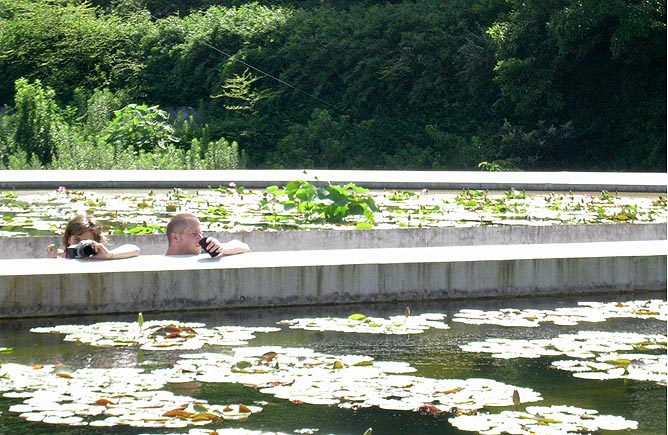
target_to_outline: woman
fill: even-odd
[[[48,257],[53,258],[73,258],[90,254],[87,258],[104,260],[105,259],[119,259],[139,256],[140,249],[138,246],[130,244],[121,245],[111,250],[104,245],[106,239],[102,233],[101,225],[93,218],[81,215],[78,215],[72,219],[68,223],[63,234],[63,244],[66,249],[57,249],[53,243],[48,246]],[[84,251],[83,255],[79,252],[73,247],[80,247],[79,251]],[[68,247],[70,251],[73,255],[68,255]]]

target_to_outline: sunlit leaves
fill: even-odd
[[[602,322],[610,318],[643,318],[648,319],[655,318],[664,321],[668,321],[668,303],[660,300],[639,300],[637,301],[601,303],[593,302],[581,302],[578,307],[562,307],[551,310],[542,310],[530,309],[520,310],[511,308],[486,311],[474,309],[462,309],[453,316],[453,321],[471,324],[494,324],[504,326],[527,327],[536,327],[543,323],[553,323],[557,325],[576,325],[581,322]]]
[[[668,356],[664,354],[614,353],[602,354],[596,357],[595,361],[585,360],[564,360],[554,361],[550,367],[557,369],[573,372],[573,376],[578,378],[602,380],[611,379],[629,379],[654,382],[661,385],[666,385],[668,378]]]
[[[577,377],[602,379],[627,378],[652,381],[665,384],[668,373],[668,358],[665,354],[667,346],[667,339],[665,335],[647,335],[635,333],[591,331],[581,331],[576,334],[563,334],[551,339],[518,340],[512,339],[491,338],[481,342],[473,342],[460,346],[464,351],[471,352],[489,353],[492,357],[501,359],[534,358],[563,355],[578,359],[575,361],[557,361],[552,367],[575,372]],[[653,356],[658,352],[663,352],[662,356]],[[583,372],[595,373],[582,375]]]
[[[588,433],[592,433],[602,430],[629,430],[638,428],[638,422],[615,416],[601,415],[595,410],[563,406],[542,407],[530,406],[524,411],[503,411],[498,414],[483,413],[475,415],[463,415],[450,418],[449,423],[461,430],[470,431],[486,435],[507,433],[514,434],[539,435],[558,434],[562,435]]]
[[[419,334],[431,328],[444,330],[449,329],[448,325],[442,322],[446,315],[435,313],[427,313],[419,315],[409,316],[404,315],[398,316],[391,316],[387,318],[369,317],[359,313],[355,313],[345,318],[324,317],[320,318],[301,318],[282,321],[278,324],[288,325],[293,329],[299,329],[323,331],[332,331],[374,334]]]
[[[66,334],[64,341],[72,341],[99,347],[115,347],[138,346],[145,350],[176,349],[199,349],[205,345],[222,346],[236,346],[245,344],[254,337],[256,332],[276,332],[279,328],[255,328],[235,326],[217,327],[213,329],[207,328],[203,324],[195,323],[180,323],[176,321],[145,321],[140,313],[137,323],[129,322],[104,322],[88,325],[60,325],[52,327],[32,328],[30,332],[41,333],[55,333]]]
[[[366,221],[372,224],[376,222],[374,213],[378,211],[373,197],[369,194],[369,190],[350,183],[344,186],[328,185],[323,188],[302,180],[295,180],[288,183],[283,191],[272,185],[266,191],[276,198],[276,202],[282,204],[284,210],[296,209],[302,217],[305,222],[314,223],[343,223],[356,216],[362,217]],[[273,203],[264,203],[265,208]]]
[[[260,412],[262,407],[241,404],[215,405],[185,396],[176,395],[162,389],[171,380],[169,371],[157,370],[151,373],[138,369],[123,368],[109,369],[67,369],[57,366],[25,366],[17,364],[5,364],[0,367],[0,391],[5,391],[4,397],[25,398],[22,403],[11,406],[9,410],[20,414],[21,418],[30,421],[39,421],[52,424],[87,425],[100,427],[122,425],[138,427],[161,427],[176,428],[222,421],[246,419],[253,413]]]
[[[257,388],[262,392],[296,403],[307,403],[317,405],[337,405],[343,408],[354,408],[375,406],[385,409],[415,411],[424,403],[434,403],[442,412],[454,409],[477,409],[487,406],[511,406],[513,389],[519,389],[524,402],[541,401],[540,395],[530,389],[510,386],[490,379],[443,380],[407,375],[416,370],[407,363],[379,361],[364,355],[332,355],[320,353],[304,348],[285,348],[275,347],[237,348],[233,356],[218,354],[198,354],[186,355],[176,364],[175,369],[183,373],[192,373],[199,382],[226,383],[237,383]],[[264,361],[263,356],[268,352],[276,353],[271,361]]]

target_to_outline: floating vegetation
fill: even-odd
[[[186,434],[180,432],[167,434],[161,433],[161,435],[291,435],[282,432],[268,431],[270,432],[238,428],[224,428],[213,431],[210,429],[192,428]],[[307,432],[300,432],[296,431],[293,433],[309,433]],[[138,434],[141,435],[154,435],[152,434]]]
[[[4,237],[43,236],[61,234],[68,217],[76,213],[93,213],[109,234],[150,234],[163,232],[171,215],[180,212],[189,212],[200,216],[203,232],[284,230],[289,229],[342,229],[460,227],[490,225],[541,225],[668,222],[668,207],[664,196],[621,196],[607,192],[596,195],[585,193],[552,193],[531,195],[515,190],[493,192],[467,189],[461,192],[401,191],[373,191],[354,184],[322,186],[302,180],[293,180],[284,187],[271,186],[263,190],[219,187],[190,192],[179,189],[155,192],[138,191],[117,193],[71,190],[64,187],[45,193],[0,192],[0,235]]]
[[[555,356],[564,355],[579,359],[579,361],[558,361],[551,367],[575,372],[576,377],[595,379],[624,378],[656,382],[665,386],[668,373],[668,358],[665,354],[667,346],[667,339],[665,335],[647,335],[635,333],[591,331],[581,331],[576,334],[564,334],[552,339],[517,340],[493,338],[480,342],[473,342],[460,346],[463,351],[489,353],[492,357],[504,359],[527,358],[538,358],[542,356]],[[621,354],[618,352],[636,352],[638,351],[648,352],[640,354]],[[654,356],[650,353],[660,351],[664,354]],[[594,359],[600,362],[583,361]]]
[[[668,379],[668,356],[664,354],[660,355],[638,354],[627,354],[611,353],[597,356],[595,362],[578,360],[562,360],[553,362],[550,367],[562,370],[574,372],[573,376],[580,378],[601,380],[616,379],[630,379],[642,381],[649,381],[666,386]]]
[[[639,301],[601,303],[597,302],[580,302],[578,307],[563,307],[552,310],[536,310],[532,309],[520,310],[511,308],[498,310],[487,311],[472,309],[462,309],[453,316],[453,321],[470,324],[490,324],[513,327],[536,327],[543,323],[549,322],[557,325],[574,326],[582,322],[602,322],[612,318],[630,318],[653,319],[668,321],[668,302],[660,300],[637,300]]]
[[[356,355],[332,355],[319,353],[307,348],[257,347],[236,348],[234,355],[214,354],[201,354],[183,355],[174,368],[179,375],[191,376],[199,382],[220,383],[235,383],[257,388],[260,392],[290,401],[295,404],[332,405],[354,409],[375,406],[387,410],[418,411],[427,403],[439,412],[469,412],[490,406],[512,406],[513,391],[518,390],[524,402],[532,402],[543,400],[538,393],[530,389],[516,387],[489,379],[436,379],[407,375],[416,370],[407,363],[376,361],[371,357]]]
[[[63,340],[76,342],[98,347],[115,347],[138,346],[145,350],[177,349],[188,350],[201,349],[204,345],[223,346],[237,346],[247,344],[249,340],[255,338],[255,333],[259,332],[266,333],[280,331],[277,327],[260,327],[222,326],[211,329],[200,323],[181,323],[172,320],[152,321],[144,321],[140,313],[137,322],[102,322],[89,325],[60,325],[52,327],[43,327],[33,328],[29,331],[36,333],[55,333],[66,334]]]
[[[30,421],[75,426],[87,426],[104,427],[122,425],[137,427],[182,428],[195,425],[218,424],[224,420],[243,420],[263,409],[259,406],[239,404],[215,405],[186,396],[178,395],[161,389],[172,379],[168,371],[145,372],[141,369],[124,368],[104,369],[97,368],[75,369],[54,365],[37,365],[3,364],[0,368],[0,391],[5,391],[3,397],[24,399],[22,403],[10,406],[9,411],[19,413],[20,418]]]
[[[633,430],[638,428],[638,422],[631,420],[627,420],[622,417],[606,415],[601,415],[595,410],[564,406],[541,407],[537,406],[529,406],[524,412],[518,411],[503,411],[497,414],[460,415],[449,419],[451,424],[461,430],[475,432],[485,435],[508,434],[549,435],[593,433],[602,430]]]
[[[639,425],[622,417],[599,415],[597,411],[566,406],[537,407],[526,405],[543,400],[540,392],[480,377],[465,379],[437,379],[416,375],[417,369],[407,362],[379,361],[370,356],[351,354],[338,355],[318,352],[307,347],[246,346],[257,333],[279,331],[279,327],[257,328],[233,326],[206,327],[203,323],[145,320],[141,313],[135,322],[104,322],[87,325],[62,325],[46,328],[32,328],[31,332],[64,334],[67,341],[101,347],[134,347],[139,349],[188,351],[170,354],[169,363],[142,363],[142,368],[78,368],[59,365],[40,365],[0,364],[0,394],[13,401],[7,410],[25,420],[54,424],[91,427],[124,426],[154,428],[162,433],[170,431],[191,435],[217,434],[282,435],[288,434],[227,427],[230,420],[245,420],[262,411],[266,402],[216,404],[171,392],[191,390],[190,385],[209,384],[238,384],[296,405],[329,406],[350,410],[373,407],[391,411],[410,412],[425,416],[447,415],[451,424],[459,429],[484,434],[567,434],[590,433],[602,430],[633,430]],[[460,346],[464,351],[489,353],[500,358],[513,358],[566,356],[570,358],[552,362],[551,368],[573,372],[573,376],[586,379],[624,379],[655,382],[664,385],[667,375],[666,336],[620,332],[583,331],[576,334],[564,334],[549,340],[516,340],[492,339]],[[407,308],[403,315],[377,318],[358,313],[342,318],[304,318],[277,322],[293,328],[356,333],[419,334],[431,329],[448,329],[444,314],[432,313],[414,315]],[[665,302],[651,300],[610,304],[582,303],[573,310],[594,309],[602,318],[621,317],[662,320],[665,316]],[[291,433],[317,433],[318,429],[303,428]],[[515,410],[494,413],[493,407],[503,407]],[[205,345],[226,348],[201,351]]]
[[[172,367],[146,372],[142,369],[119,368],[111,369],[78,369],[56,365],[35,365],[5,364],[0,367],[0,390],[5,398],[21,398],[23,402],[10,407],[8,411],[18,413],[24,420],[55,424],[101,426],[125,425],[139,427],[181,428],[194,425],[218,423],[224,420],[239,420],[261,411],[261,407],[241,404],[215,405],[163,390],[166,384],[195,381],[213,383],[236,383],[255,388],[264,393],[299,404],[330,405],[355,409],[374,406],[384,409],[435,413],[446,412],[457,414],[475,412],[483,407],[512,405],[515,391],[526,403],[542,400],[539,394],[530,389],[511,386],[490,379],[442,380],[407,375],[416,370],[406,363],[374,361],[371,357],[355,355],[327,355],[305,348],[245,347],[235,349],[233,354],[205,353],[185,355]]]
[[[441,321],[447,316],[437,313],[429,313],[410,316],[410,311],[407,307],[405,314],[400,316],[392,316],[388,318],[369,317],[363,314],[356,313],[344,318],[325,317],[319,318],[302,318],[280,321],[279,324],[286,325],[293,329],[299,329],[321,331],[332,331],[371,334],[419,334],[431,328],[438,329],[449,329],[449,326]]]
[[[306,347],[271,345],[252,347],[247,345],[258,333],[280,331],[277,327],[207,326],[203,323],[147,320],[139,313],[136,322],[102,322],[89,325],[66,325],[30,329],[36,333],[64,333],[66,341],[98,347],[126,347],[171,352],[157,362],[137,358],[140,368],[85,368],[62,365],[26,365],[0,362],[0,395],[9,401],[2,417],[14,413],[27,422],[89,427],[88,431],[107,426],[145,427],[181,435],[288,435],[280,432],[231,428],[235,420],[245,420],[262,411],[267,402],[241,399],[219,394],[209,401],[189,396],[195,385],[220,384],[221,391],[231,384],[239,385],[273,397],[291,406],[300,405],[339,407],[343,412],[371,407],[396,412],[416,413],[425,418],[445,414],[456,429],[484,434],[574,434],[637,429],[639,423],[612,415],[600,415],[597,410],[560,406],[530,406],[544,399],[538,391],[485,378],[442,379],[419,376],[412,357],[405,361],[383,361],[367,355],[322,353]],[[572,376],[583,379],[648,381],[665,387],[668,376],[667,338],[661,329],[658,334],[587,331],[544,339],[513,340],[493,338],[460,346],[463,351],[489,354],[497,358],[550,358],[542,367],[572,372]],[[651,329],[656,331],[658,322],[666,320],[666,301],[649,300],[618,303],[580,302],[577,307],[548,310],[500,310],[495,312],[475,311],[471,318],[493,324],[501,312],[504,326],[521,325],[534,327],[547,322],[566,325],[617,318],[652,319]],[[344,318],[316,317],[278,321],[288,328],[370,334],[428,334],[410,340],[430,342],[448,327],[445,314],[433,313],[415,315],[407,307],[403,315],[378,318],[356,313]],[[0,347],[1,360],[13,361],[19,353],[8,347]],[[290,429],[289,433],[318,434],[319,428]],[[465,314],[474,310],[463,310],[455,317],[466,320]],[[459,361],[442,362],[455,366]],[[120,353],[135,352],[124,348]]]

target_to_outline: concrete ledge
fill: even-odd
[[[362,230],[273,231],[261,231],[237,233],[223,233],[213,234],[220,240],[239,239],[249,244],[254,252],[332,249],[349,249],[427,247],[470,245],[503,245],[526,244],[664,240],[668,240],[668,223],[655,223],[653,224],[610,224],[531,226],[524,225],[504,226],[384,229]],[[60,244],[60,237],[42,237],[0,238],[0,259],[35,258],[43,258],[46,254],[46,247],[51,243]],[[133,236],[119,235],[110,237],[115,246],[128,243],[140,246],[143,255],[163,255],[166,249],[166,240],[164,235],[147,235]]]
[[[35,259],[0,260],[0,317],[38,316],[254,307],[388,301],[580,294],[666,289],[668,247],[665,241],[467,246],[450,247],[254,252],[242,255],[211,259],[207,255],[188,257],[141,256],[133,259],[110,261]]]
[[[264,188],[270,185],[285,185],[290,181],[299,179],[318,184],[343,184],[351,182],[372,189],[419,189],[442,190],[478,189],[487,190],[506,190],[510,188],[532,191],[589,191],[598,192],[605,190],[612,192],[667,192],[668,173],[542,172],[497,172],[463,171],[376,171],[361,170],[353,171],[301,169],[296,170],[201,170],[197,171],[155,170],[51,170],[44,171],[0,170],[0,189],[55,189],[59,186],[88,189],[101,188],[200,188],[226,186],[231,182],[250,188]]]

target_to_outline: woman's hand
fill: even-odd
[[[49,244],[47,247],[47,258],[57,258],[61,257],[64,252],[62,249],[57,249],[55,244]]]
[[[102,243],[96,242],[92,242],[92,245],[95,252],[95,255],[87,258],[97,260],[105,260],[114,258],[114,254],[110,251]]]

